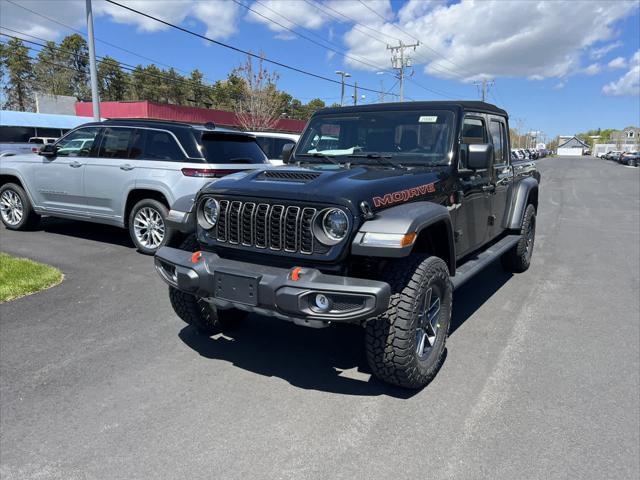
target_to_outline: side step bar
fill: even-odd
[[[511,248],[516,245],[520,238],[520,235],[508,235],[487,249],[479,253],[457,268],[455,276],[451,277],[454,290],[458,288],[471,278],[478,273]]]

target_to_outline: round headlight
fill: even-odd
[[[331,209],[325,213],[322,221],[322,225],[324,232],[331,240],[338,241],[342,240],[346,236],[348,229],[348,219],[346,214],[341,209]]]
[[[219,205],[217,200],[213,198],[207,198],[202,204],[202,220],[204,220],[202,227],[207,228],[211,228],[215,226],[217,222],[219,210]]]

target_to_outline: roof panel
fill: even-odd
[[[6,110],[0,110],[0,125],[12,126],[41,127],[69,129],[75,128],[79,125],[89,122],[91,118],[69,115],[47,114]]]

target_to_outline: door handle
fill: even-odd
[[[82,163],[79,162],[74,160],[69,163],[69,166],[73,168],[78,168],[82,166]]]
[[[490,193],[494,192],[496,188],[495,185],[491,184],[487,185],[482,186],[482,190],[485,192],[489,192]]]
[[[133,170],[134,168],[132,165],[128,164],[124,164],[119,167],[121,170],[128,171]]]

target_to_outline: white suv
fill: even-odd
[[[169,208],[177,198],[196,194],[201,187],[215,179],[236,171],[266,167],[270,164],[252,134],[216,128],[212,124],[202,127],[182,123],[150,120],[108,120],[103,122],[89,123],[71,131],[54,144],[44,144],[38,155],[28,154],[0,158],[0,216],[7,229],[22,230],[34,225],[41,215],[69,218],[113,225],[128,228],[133,242],[141,253],[152,254],[170,239],[172,232],[165,226]]]

